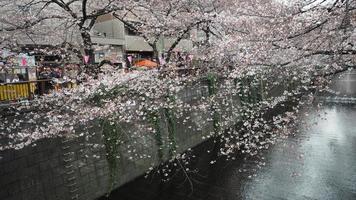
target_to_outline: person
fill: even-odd
[[[18,77],[14,77],[16,78],[12,79],[12,82],[15,83],[19,82],[19,81]]]
[[[53,85],[50,83],[52,82],[48,80],[51,79],[51,70],[49,68],[45,67],[41,70],[43,71],[40,71],[39,76],[39,80],[44,80],[44,82],[40,82],[40,88],[39,93],[42,94],[48,93],[49,91],[53,89]]]
[[[61,72],[59,68],[53,68],[55,69],[51,69],[50,76],[52,78],[58,78],[56,79],[61,78]]]
[[[25,76],[22,74],[17,74],[18,80],[21,82],[26,81]]]
[[[48,68],[44,67],[45,68],[42,68],[39,74],[39,79],[43,79],[41,80],[46,79],[50,79],[51,75],[50,70]]]
[[[6,81],[5,73],[1,73],[1,70],[0,73],[0,83],[5,83]]]
[[[67,66],[66,67],[65,74],[66,80],[67,80],[69,85],[67,86],[71,88],[72,88],[76,86],[77,84],[78,72],[78,68],[80,68],[76,65],[69,65]]]

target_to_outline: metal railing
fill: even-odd
[[[14,101],[18,100],[29,99],[33,98],[34,95],[36,90],[36,84],[37,83],[29,81],[31,82],[24,82],[8,83],[4,83],[0,84],[0,101]]]
[[[9,83],[0,83],[0,103],[3,102],[9,102],[25,100],[29,100],[33,99],[36,95],[43,95],[48,93],[52,91],[56,91],[60,90],[64,88],[73,88],[77,85],[76,84],[71,82],[61,83],[53,83],[53,79],[44,79],[46,80],[28,81]]]

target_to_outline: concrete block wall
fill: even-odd
[[[105,155],[105,149],[88,146],[90,142],[99,144],[103,144],[101,135],[98,126],[94,123],[92,131],[96,135],[88,141],[83,137],[66,137],[46,139],[39,141],[33,146],[29,146],[19,150],[9,150],[0,152],[0,200],[55,200],[74,199],[89,200],[98,198],[106,194],[110,188],[110,173],[107,161]],[[158,165],[160,161],[157,155],[158,148],[155,142],[154,136],[149,136],[135,123],[124,125],[126,138],[124,145],[120,145],[118,177],[116,188],[145,173],[149,167]],[[176,140],[178,147],[178,152],[182,152],[203,142],[202,137],[210,134],[213,130],[213,126],[212,122],[198,128],[201,131],[192,131],[201,125],[201,121],[206,121],[208,116],[207,113],[186,113],[184,117],[177,119],[177,132]],[[180,94],[180,98],[193,104],[197,98],[208,95],[208,89],[206,85],[202,84],[192,88],[188,88]],[[152,156],[149,158],[136,158],[134,152],[129,153],[131,145],[136,143],[139,155],[146,154]],[[162,120],[162,130],[167,130],[162,134],[163,146],[168,144],[167,122]],[[183,120],[186,116],[190,116],[191,121],[183,125]],[[168,148],[163,150],[166,159],[168,154]],[[226,97],[231,98],[239,104],[238,97]],[[238,115],[231,119],[237,120]],[[194,127],[192,129],[186,128],[190,126]]]

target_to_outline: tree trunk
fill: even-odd
[[[82,61],[84,63],[85,67],[85,71],[90,74],[94,75],[94,76],[98,74],[100,69],[98,69],[95,65],[95,57],[92,40],[91,41],[91,36],[89,32],[85,30],[82,30],[81,32],[81,36],[83,40],[84,48],[84,55],[85,57],[86,56],[90,59],[86,63],[84,57]]]
[[[210,43],[210,30],[211,32],[209,24],[207,24],[206,30],[204,30],[206,37],[205,44],[207,47]]]
[[[90,33],[84,30],[81,32],[81,36],[83,40],[84,48],[84,52],[85,56],[89,56],[89,60],[88,63],[85,63],[83,58],[84,65],[90,65],[95,63],[95,57],[93,48],[93,44],[92,42]]]
[[[160,65],[159,56],[159,50],[158,52],[157,44],[153,44],[155,45],[152,45],[153,51],[153,59],[155,59],[155,62],[159,65]]]

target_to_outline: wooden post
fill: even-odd
[[[33,95],[31,91],[31,83],[29,79],[30,78],[29,75],[29,69],[30,68],[26,67],[26,75],[27,83],[28,95],[29,93],[28,99],[31,100],[33,99]]]

